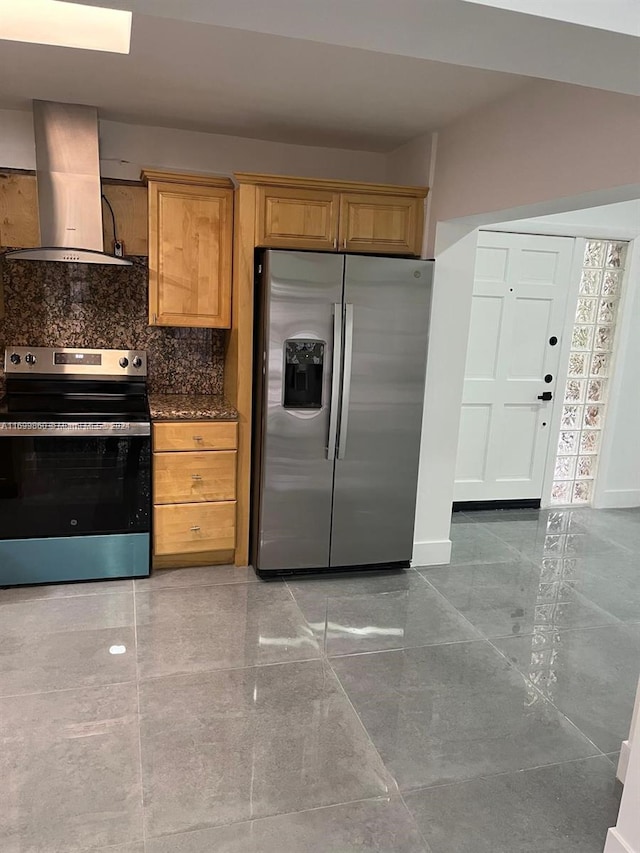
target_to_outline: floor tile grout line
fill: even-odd
[[[142,840],[143,846],[146,850],[146,821],[144,797],[144,784],[142,758],[142,747],[140,691],[139,659],[138,650],[137,616],[136,595],[136,589],[134,583],[133,593],[134,629],[135,657],[136,685],[137,710],[138,756],[140,779],[140,785],[142,832]]]
[[[322,641],[320,642],[317,638],[315,633],[300,604],[296,598],[286,579],[284,582],[304,623],[309,629],[313,638],[317,642],[320,658],[324,660],[328,658],[326,646],[327,641],[326,620],[325,618],[325,629],[323,632]]]
[[[262,663],[233,666],[211,669],[194,670],[141,677],[140,682],[143,685],[149,682],[167,678],[181,678],[193,677],[225,672],[240,671],[251,669],[259,669],[267,667],[285,666],[292,664],[319,663],[325,659],[323,655],[319,654],[317,656],[309,658],[299,658],[268,662]]]
[[[200,589],[216,587],[227,587],[231,586],[236,587],[248,586],[255,587],[264,587],[264,582],[252,581],[225,581],[223,582],[201,583],[166,585],[148,586],[138,590],[138,594],[147,594],[151,593],[189,589]],[[267,583],[277,588],[284,582],[271,580]]]
[[[352,710],[362,729],[372,749],[378,757],[383,768],[395,785],[395,794],[400,793],[400,787],[396,778],[387,765],[374,742],[372,737],[364,723],[341,680],[338,674],[335,670],[330,660],[327,658],[326,663],[337,682],[349,706]]]
[[[331,660],[338,660],[356,657],[360,657],[397,652],[409,651],[426,648],[432,648],[444,646],[462,645],[466,644],[482,642],[487,638],[481,636],[459,640],[428,643],[421,643],[414,645],[405,645],[401,646],[351,652],[339,654],[330,654],[326,657]]]
[[[421,575],[430,588],[453,608],[465,622],[478,634],[478,639],[487,639],[482,633],[479,628],[476,627],[467,616],[463,613],[432,583],[425,577]]]
[[[0,694],[0,702],[5,699],[26,698],[36,696],[44,696],[56,694],[83,691],[98,690],[120,686],[129,685],[134,685],[136,682],[132,679],[129,680],[86,685],[78,684],[71,687],[29,692],[25,693]]]
[[[492,780],[500,777],[565,766],[566,765],[608,758],[608,754],[597,754],[558,761],[511,770],[504,770],[494,773],[484,773],[480,775],[464,779],[445,782],[432,785],[411,787],[401,790],[402,796],[409,795],[417,793],[470,784],[477,781]]]
[[[98,597],[130,594],[132,590],[124,590],[117,589],[110,591],[106,590],[101,592],[71,593],[64,595],[37,596],[30,598],[18,599],[13,601],[9,599],[5,602],[3,599],[3,593],[17,587],[5,587],[0,589],[0,612],[2,607],[10,605],[25,604],[29,604],[41,601],[59,601],[71,599],[80,599]]]
[[[199,832],[203,832],[258,822],[293,816],[363,803],[384,802],[399,796],[399,791],[352,800],[330,803],[289,812],[279,812],[241,820],[203,826],[199,826],[174,832],[150,836],[146,841],[151,842],[181,837]],[[101,853],[102,848],[98,848],[94,853]]]
[[[606,756],[606,753],[597,746],[575,722],[562,711],[555,704],[550,698],[546,697],[540,688],[512,661],[490,640],[487,640],[494,650],[513,668],[518,672],[525,681],[535,689],[543,701],[547,703],[577,731],[595,749],[599,755]]]
[[[424,843],[425,847],[425,853],[433,853],[432,848],[422,829],[405,800],[403,792],[399,791],[399,795],[401,802],[412,821],[416,829],[419,836]]]

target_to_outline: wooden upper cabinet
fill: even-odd
[[[255,186],[256,198],[255,245],[288,249],[312,249],[343,252],[408,255],[421,255],[424,203],[429,188],[247,173],[235,173],[239,184]]]
[[[339,246],[342,251],[353,252],[367,252],[383,254],[419,255],[421,253],[424,198],[387,195],[374,195],[354,193],[343,193],[340,202],[340,217]]]
[[[142,175],[148,181],[149,221],[149,316],[151,325],[223,328],[231,327],[231,275],[233,228],[233,186],[231,180],[146,171]]]
[[[292,248],[326,250],[337,250],[339,195],[334,192],[311,189],[262,186],[257,189],[257,226],[256,245],[277,248]]]

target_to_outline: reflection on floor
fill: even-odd
[[[640,658],[640,510],[581,510],[463,513],[453,517],[453,565],[388,574],[329,577],[263,584],[249,572],[226,568],[168,571],[144,581],[0,590],[0,775],[3,791],[0,813],[0,848],[4,853],[106,851],[113,853],[487,853],[601,853],[607,828],[615,823],[620,790],[615,780],[615,754],[628,731]]]

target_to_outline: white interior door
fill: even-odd
[[[556,395],[556,383],[570,277],[574,239],[503,233],[479,232],[474,287],[458,447],[454,501],[492,501],[541,498],[552,411]],[[551,392],[554,400],[547,402],[537,398],[545,392]]]

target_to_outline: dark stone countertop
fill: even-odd
[[[160,394],[150,393],[149,398],[149,403],[151,419],[156,421],[161,420],[237,420],[238,412],[225,398],[219,395],[189,394]]]

